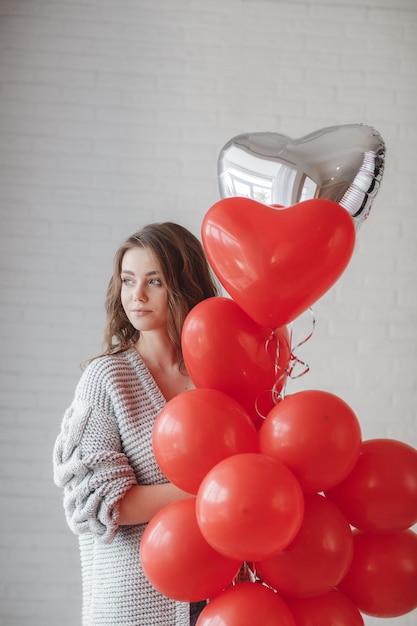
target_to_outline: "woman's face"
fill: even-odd
[[[137,331],[144,332],[152,330],[166,329],[168,314],[168,293],[164,282],[160,263],[150,248],[135,247],[126,251],[123,257],[121,267],[121,300],[123,308],[130,322]]]

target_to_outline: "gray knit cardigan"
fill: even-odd
[[[166,482],[155,460],[152,447],[152,431],[156,417],[166,401],[147,368],[133,348],[122,354],[102,357],[92,361],[84,371],[77,386],[73,402],[64,415],[61,430],[53,449],[54,483],[64,489],[64,509],[70,529],[79,536],[83,593],[82,626],[190,626],[189,604],[174,601],[163,596],[152,587],[142,570],[139,554],[139,545],[146,525],[118,526],[118,503],[131,486],[138,484],[158,484]]]

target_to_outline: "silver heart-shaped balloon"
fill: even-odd
[[[357,231],[368,216],[375,197],[379,189],[384,169],[386,148],[380,133],[372,127],[360,123],[323,128],[296,140],[285,135],[269,132],[260,132],[241,134],[228,141],[220,152],[218,160],[218,180],[221,197],[245,196],[269,205],[288,206],[313,198],[326,198],[338,203],[348,211],[353,218]]]

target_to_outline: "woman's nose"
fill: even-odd
[[[135,300],[142,301],[146,301],[147,299],[146,291],[144,285],[138,284],[134,291],[134,292],[133,296]]]

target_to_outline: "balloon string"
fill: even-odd
[[[255,583],[259,583],[277,593],[277,590],[268,583],[263,580],[258,574],[255,566],[255,562],[249,562],[244,561],[241,567],[232,581],[228,587],[233,587],[239,584],[248,582]]]
[[[249,564],[245,560],[232,582],[232,586],[240,583],[247,582],[256,582],[257,578],[256,571],[253,563]]]
[[[268,354],[272,343],[274,344],[274,368],[275,382],[273,386],[271,391],[274,404],[275,404],[281,399],[281,395],[279,390],[280,384],[286,376],[286,371],[280,366],[279,361],[281,346],[277,334],[277,330],[274,328],[265,343],[265,349]]]
[[[315,329],[316,322],[315,318],[314,313],[310,306],[309,310],[312,320],[312,327],[311,331],[307,337],[306,337],[295,346],[291,348],[291,354],[288,368],[287,369],[287,376],[292,379],[296,379],[302,376],[307,373],[310,369],[309,365],[304,361],[303,361],[296,356],[295,353],[299,348],[303,346],[306,342],[310,340],[314,333]],[[299,374],[295,375],[294,370],[299,364],[304,368]],[[293,330],[293,323],[291,323],[290,340],[290,345],[292,344]]]
[[[277,336],[277,330],[273,329],[265,344],[265,350],[268,351],[273,341],[275,345],[274,354],[274,369],[276,379],[271,391],[274,405],[284,398],[288,379],[295,380],[308,373],[310,369],[308,364],[297,356],[296,353],[306,342],[310,340],[314,333],[316,321],[312,308],[310,306],[309,310],[312,320],[312,327],[309,334],[295,346],[292,345],[293,341],[293,329],[294,321],[290,325],[290,356],[287,367],[283,368],[279,365],[280,349],[281,349],[279,340]],[[300,365],[302,370],[296,373],[296,369],[299,369]],[[259,415],[263,417],[257,409]]]

